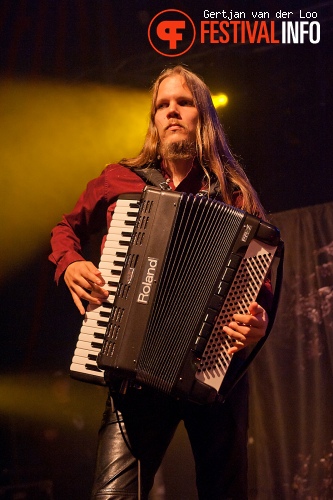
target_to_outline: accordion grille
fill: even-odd
[[[271,264],[272,256],[268,250],[267,252],[249,257],[243,259],[231,286],[228,295],[217,319],[200,362],[196,378],[218,390],[229,366],[232,356],[228,353],[228,349],[232,346],[234,341],[223,331],[223,327],[228,325],[235,313],[240,313],[247,314],[249,305],[257,296],[262,285],[263,280]]]
[[[196,328],[211,292],[211,283],[216,281],[231,246],[242,222],[243,214],[233,207],[215,203],[204,198],[186,196],[182,201],[173,228],[160,282],[155,301],[156,306],[150,319],[138,363],[137,377],[139,381],[150,384],[167,392],[171,390],[180,368],[180,363],[184,358]]]

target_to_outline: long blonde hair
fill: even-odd
[[[149,124],[142,150],[137,157],[129,159],[123,159],[120,163],[129,167],[143,167],[152,166],[156,163],[159,152],[159,137],[155,124],[156,102],[160,84],[166,78],[177,75],[183,77],[193,96],[194,102],[199,114],[196,135],[196,150],[197,158],[206,175],[209,183],[210,175],[214,173],[219,182],[219,187],[223,201],[231,205],[235,186],[238,186],[242,194],[243,202],[242,208],[248,212],[264,218],[265,212],[256,193],[243,169],[233,155],[228,145],[223,129],[212,101],[211,95],[207,86],[198,76],[181,65],[177,66],[164,70],[156,80],[152,88],[152,98]]]

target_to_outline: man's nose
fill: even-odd
[[[180,115],[180,114],[177,103],[170,103],[168,110],[167,117],[175,117],[175,116],[179,117]]]

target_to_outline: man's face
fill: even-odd
[[[198,121],[198,111],[194,104],[193,97],[191,92],[186,84],[184,78],[178,75],[165,78],[160,84],[156,101],[155,123],[162,146],[176,142],[188,140],[187,141],[195,142],[196,138],[196,129]]]

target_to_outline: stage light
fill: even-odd
[[[0,415],[30,422],[50,423],[51,422],[68,426],[71,420],[78,427],[80,418],[84,420],[85,428],[96,429],[99,423],[100,415],[103,410],[106,396],[106,391],[104,387],[79,382],[71,379],[67,373],[29,373],[0,375]],[[93,413],[88,410],[87,401],[94,407],[100,410]],[[75,417],[79,421],[74,421]]]
[[[49,245],[50,229],[60,220],[62,213],[70,211],[89,180],[99,175],[106,164],[116,162],[123,158],[136,156],[141,148],[148,123],[150,100],[149,91],[95,84],[68,84],[56,81],[8,80],[2,79],[0,83],[0,98],[2,103],[1,118],[0,155],[1,160],[0,187],[1,207],[2,211],[0,281],[19,271],[21,266],[44,247]]]
[[[226,94],[222,93],[216,95],[212,95],[212,97],[213,103],[216,109],[220,108],[221,107],[225,107],[228,103],[228,97]]]

